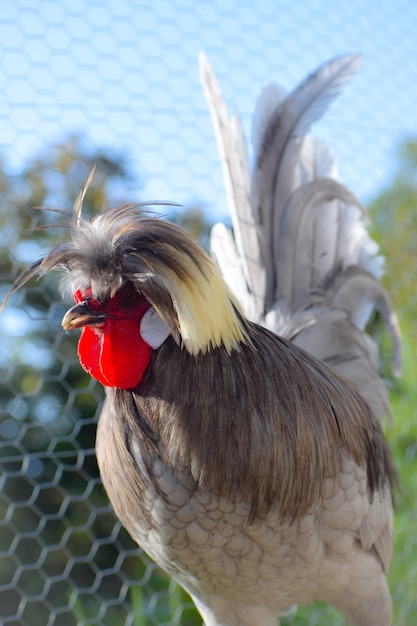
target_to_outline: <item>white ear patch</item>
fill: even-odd
[[[160,347],[170,334],[170,330],[163,320],[159,316],[153,307],[150,307],[146,312],[143,317],[140,324],[140,332],[143,339],[151,348],[156,349]]]

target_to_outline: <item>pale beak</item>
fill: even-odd
[[[62,326],[64,330],[71,330],[88,326],[93,326],[102,325],[105,320],[109,315],[102,311],[94,311],[89,309],[87,303],[84,301],[75,305],[67,311],[62,320]]]

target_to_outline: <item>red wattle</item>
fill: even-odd
[[[149,363],[152,349],[141,337],[137,321],[129,320],[117,320],[107,319],[102,327],[84,327],[78,345],[78,353],[82,367],[93,377],[106,386],[124,389],[134,388],[140,381]]]

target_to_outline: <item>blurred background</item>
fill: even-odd
[[[65,235],[60,229],[34,230],[40,226],[59,226],[58,214],[36,210],[39,205],[69,209],[95,163],[97,172],[85,202],[87,213],[127,201],[170,200],[182,206],[164,213],[187,228],[205,245],[210,226],[217,220],[229,220],[213,130],[199,80],[198,53],[204,48],[218,77],[229,110],[240,114],[249,145],[251,116],[259,90],[267,82],[277,82],[290,89],[325,60],[344,52],[359,52],[364,58],[363,68],[313,131],[332,145],[339,162],[340,178],[370,211],[373,232],[386,258],[386,283],[400,317],[405,345],[404,377],[390,386],[395,421],[386,427],[401,475],[401,492],[397,497],[395,558],[389,578],[394,600],[396,626],[414,626],[417,607],[417,540],[414,523],[417,513],[417,420],[413,415],[417,400],[414,380],[417,376],[415,309],[417,174],[417,4],[409,1],[317,0],[152,0],[1,0],[0,23],[0,300],[20,270]],[[76,354],[77,337],[62,333],[60,323],[65,307],[57,292],[57,276],[51,275],[14,295],[0,319],[0,622],[6,626],[33,626],[202,624],[188,597],[136,547],[114,517],[100,483],[94,453],[95,426],[103,396],[101,386],[81,371]],[[328,608],[318,604],[281,620],[283,624],[341,626],[345,622]]]

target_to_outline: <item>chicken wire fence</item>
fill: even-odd
[[[385,1],[365,8],[360,1],[314,2],[157,0],[153,2],[95,0],[3,0],[0,17],[0,246],[0,268],[4,294],[19,270],[62,236],[58,229],[36,231],[36,226],[57,225],[56,214],[36,211],[38,205],[69,208],[94,163],[98,167],[88,202],[93,210],[122,201],[169,200],[185,205],[190,221],[207,223],[226,215],[226,204],[214,137],[198,78],[198,51],[204,48],[217,73],[229,107],[239,109],[247,135],[256,94],[267,80],[277,80],[289,88],[323,61],[344,51],[360,51],[365,57],[364,70],[328,114],[318,133],[328,139],[337,153],[344,182],[366,203],[386,186],[393,170],[396,144],[417,130],[416,40],[417,4]],[[202,623],[187,596],[136,547],[113,514],[98,477],[94,448],[95,429],[103,394],[100,385],[81,372],[76,353],[76,339],[59,328],[65,308],[58,295],[54,275],[28,287],[13,298],[0,319],[0,465],[0,620],[5,626],[186,624]],[[395,559],[405,564],[402,578],[393,591],[398,624],[414,625],[417,606],[412,595],[417,581],[415,533]],[[311,624],[344,623],[332,611],[317,605],[312,610],[285,618],[284,623]],[[410,439],[408,455],[415,459],[415,441]]]

